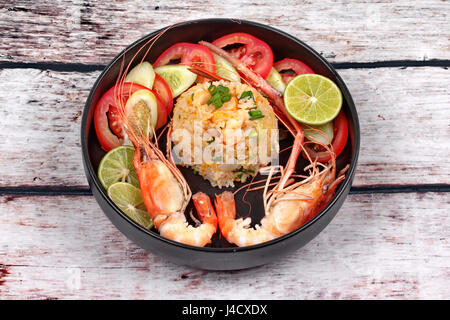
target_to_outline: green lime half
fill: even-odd
[[[132,146],[124,145],[113,149],[106,154],[101,161],[98,168],[98,177],[104,188],[107,189],[113,184],[117,182],[127,182],[139,188],[139,184],[137,174],[133,165],[134,149]]]
[[[297,121],[312,125],[319,125],[324,124],[334,119],[338,114],[342,105],[342,95],[340,90],[334,82],[323,76],[316,74],[301,74],[289,81],[284,92],[284,102],[287,110]]]
[[[126,214],[137,223],[147,229],[150,229],[153,225],[153,221],[148,213],[143,200],[140,189],[128,183],[122,182],[118,182],[111,185],[108,189],[108,195],[115,204]]]

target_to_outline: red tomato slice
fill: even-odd
[[[167,122],[168,113],[165,105],[157,93],[151,90],[150,91],[155,95],[157,102],[157,109],[158,117],[155,129],[156,130],[160,129],[163,125],[164,126]]]
[[[169,64],[172,60],[180,60],[180,64],[188,65],[193,67],[197,66],[205,69],[215,74],[216,70],[214,57],[213,56],[209,49],[202,45],[182,42],[175,44],[167,49],[158,57],[153,66],[156,68],[162,66]],[[198,77],[196,81],[201,82],[206,81],[206,79],[202,77]]]
[[[115,86],[107,91],[101,98],[97,104],[94,115],[94,124],[97,136],[102,147],[107,152],[116,147],[122,144],[123,134],[122,124],[114,98]],[[125,104],[131,94],[139,90],[144,89],[151,91],[151,90],[146,87],[133,83],[123,83],[121,96],[123,105]],[[158,120],[155,130],[156,130],[163,126],[167,121],[168,114],[164,104],[156,93],[152,91],[158,101]]]
[[[153,89],[159,97],[165,107],[168,116],[171,112],[173,108],[173,99],[171,91],[169,86],[165,80],[159,75],[155,73],[155,80],[153,85]]]
[[[336,159],[344,149],[347,143],[348,135],[348,124],[347,119],[344,112],[341,110],[337,117],[333,120],[334,136],[332,144]],[[327,162],[332,159],[328,151],[317,152],[308,146],[304,146],[307,150],[308,154],[310,155],[312,159],[321,162]]]
[[[283,80],[286,84],[294,77],[300,74],[311,73],[315,73],[311,68],[301,61],[296,59],[286,58],[279,61],[274,64],[275,69],[281,74]]]
[[[119,118],[114,96],[115,86],[107,91],[101,98],[97,104],[94,115],[94,123],[97,136],[102,147],[105,151],[109,151],[114,148],[122,144],[121,139],[123,139],[122,130],[122,124]],[[138,84],[132,83],[123,83],[122,92],[121,96],[123,103],[126,103],[130,94],[132,94],[138,90],[147,88]]]
[[[221,37],[212,42],[213,44],[228,51],[234,56],[241,61],[248,67],[265,78],[268,76],[273,64],[273,53],[269,45],[263,41],[247,33],[233,33]],[[226,46],[235,46],[239,44],[243,45],[229,50],[227,50]]]

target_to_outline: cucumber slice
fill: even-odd
[[[239,74],[233,66],[225,59],[213,53],[214,58],[216,65],[216,71],[217,75],[221,77],[230,81],[242,82],[241,81],[240,76]]]
[[[333,121],[331,121],[327,123],[322,125],[311,125],[312,128],[319,130],[323,132],[323,134],[320,133],[316,131],[310,129],[307,125],[301,124],[302,127],[304,131],[305,137],[306,138],[311,141],[314,142],[318,141],[326,145],[328,145],[332,142],[333,138]],[[324,133],[326,137],[323,135]]]
[[[151,91],[146,89],[142,89],[137,91],[130,96],[125,106],[125,111],[133,131],[139,136],[143,133],[147,136],[151,138],[153,136],[153,132],[157,122],[158,114],[158,104],[157,100],[155,96]]]
[[[195,81],[198,76],[194,73],[188,70],[189,66],[183,65],[165,65],[167,66],[162,66],[155,69],[155,72],[159,74],[167,83],[171,89],[173,98],[177,97],[191,86]]]
[[[125,79],[125,82],[131,82],[139,84],[144,86],[150,89],[154,86],[153,85],[155,78],[155,73],[152,66],[149,62],[142,62],[142,63],[136,66],[130,71]]]
[[[286,86],[282,79],[282,78],[279,72],[273,67],[272,67],[270,72],[266,80],[270,85],[282,93],[284,92]]]

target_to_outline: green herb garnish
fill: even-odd
[[[252,139],[253,138],[257,138],[258,136],[258,132],[255,130],[253,130],[250,132],[248,137]]]
[[[210,144],[214,142],[215,140],[214,136],[211,140],[207,141],[208,144]]]
[[[255,120],[261,118],[265,117],[264,116],[261,110],[252,110],[248,111],[250,118],[248,119],[252,120]]]
[[[254,100],[252,101],[255,101],[252,91],[246,91],[244,92],[243,92],[239,98],[239,100],[246,99],[244,98],[250,97]]]
[[[251,169],[249,169],[245,170],[242,166],[241,168],[233,170],[233,173],[241,173],[241,177],[242,175],[242,173],[253,174],[255,173],[255,171]]]
[[[222,159],[222,157],[221,156],[217,156],[217,157],[212,158],[212,161],[221,161]]]
[[[194,175],[197,175],[199,172],[198,171],[194,169],[193,172]]]
[[[214,85],[210,85],[208,89],[211,95],[211,99],[209,100],[208,100],[207,104],[213,104],[217,110],[219,108],[224,104],[222,103],[227,102],[231,100],[231,96],[229,92],[229,88],[221,85],[216,86]]]
[[[242,173],[241,173],[237,175],[237,178],[240,179],[242,178]]]

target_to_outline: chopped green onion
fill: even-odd
[[[198,171],[194,169],[193,171],[194,175],[197,175],[199,172]]]
[[[212,158],[212,161],[221,161],[222,159],[222,157],[221,156],[217,156],[217,157]]]
[[[215,140],[215,138],[210,139],[212,140],[207,141],[208,144],[210,144],[214,142]]]
[[[249,111],[248,111],[250,118],[250,120],[254,120],[256,119],[263,118],[264,116],[261,110],[251,110]]]
[[[239,100],[245,99],[245,98],[249,97],[253,99],[253,101],[255,101],[252,91],[246,91],[244,92],[243,92],[239,98]]]
[[[252,130],[249,134],[249,138],[257,138],[258,136],[258,132],[256,130]]]
[[[229,92],[229,88],[224,86],[220,85],[216,87],[215,85],[210,85],[208,89],[208,90],[211,94],[211,99],[206,103],[211,104],[213,104],[217,110],[219,108],[224,104],[222,103],[226,102],[230,101],[232,97]]]

